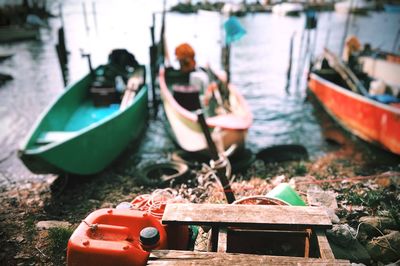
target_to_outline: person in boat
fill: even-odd
[[[168,83],[175,85],[172,86],[174,97],[181,106],[191,111],[199,109],[203,106],[210,115],[215,115],[218,111],[218,106],[222,106],[223,100],[218,98],[222,97],[217,87],[226,83],[221,75],[217,75],[208,67],[204,68],[196,66],[195,53],[194,49],[187,43],[182,43],[176,47],[175,52],[176,59],[181,67],[177,70],[171,67],[166,67],[166,79]],[[200,101],[200,95],[202,95],[201,99]]]
[[[183,43],[176,47],[175,51],[175,55],[178,62],[179,62],[180,68],[176,69],[171,66],[166,66],[166,77],[169,82],[177,84],[182,84],[186,85],[189,84],[190,74],[196,70],[195,52],[193,48],[187,43]],[[167,63],[169,60],[167,57]]]
[[[177,102],[183,107],[191,111],[201,108],[199,96],[201,90],[200,86],[193,86],[190,81],[190,77],[196,70],[195,52],[191,45],[187,43],[183,43],[176,47],[175,51],[175,55],[180,67],[178,70],[170,66],[166,68],[166,77],[167,83],[173,84],[172,88],[174,97]]]
[[[370,84],[372,80],[367,74],[363,72],[361,64],[359,62],[359,58],[362,54],[362,46],[359,40],[356,36],[352,35],[348,37],[347,37],[343,51],[342,58],[342,59],[354,73],[359,79],[364,86],[364,87],[369,88]]]
[[[343,61],[348,64],[349,67],[354,70],[354,69],[358,64],[358,58],[357,58],[361,50],[361,44],[357,37],[353,35],[347,38],[345,44],[343,51],[342,58]]]

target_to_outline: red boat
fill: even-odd
[[[347,130],[368,142],[376,144],[396,154],[400,155],[400,103],[384,104],[358,92],[352,91],[340,74],[335,70],[331,68],[322,68],[314,69],[310,75],[309,84],[309,88],[328,113]]]

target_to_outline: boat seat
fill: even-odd
[[[59,142],[67,139],[71,137],[76,135],[77,133],[73,131],[48,131],[40,134],[36,141],[37,144],[46,144],[54,142]]]

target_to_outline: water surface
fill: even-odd
[[[15,79],[0,88],[0,186],[21,181],[41,179],[46,176],[31,174],[16,157],[16,150],[40,114],[64,89],[59,65],[54,46],[57,41],[57,30],[63,22],[65,30],[66,44],[69,51],[69,82],[72,83],[88,73],[88,65],[86,59],[81,57],[81,50],[91,53],[93,65],[105,63],[109,52],[115,48],[125,48],[134,53],[138,61],[145,64],[149,63],[148,48],[151,42],[149,27],[152,23],[152,13],[158,12],[155,17],[158,27],[161,17],[162,1],[130,0],[100,1],[85,1],[70,0],[63,1],[62,18],[50,19],[50,29],[41,29],[41,40],[7,44],[0,44],[0,53],[13,53],[14,57],[0,64],[0,71],[13,75]],[[264,147],[276,144],[300,143],[306,146],[313,158],[322,155],[331,149],[325,140],[318,113],[313,105],[305,100],[306,92],[305,88],[307,71],[303,57],[300,53],[301,40],[306,41],[307,37],[303,31],[304,17],[285,17],[265,14],[251,14],[240,19],[247,32],[243,38],[232,45],[231,64],[232,81],[239,89],[247,100],[254,115],[254,123],[249,132],[247,144],[254,153]],[[175,46],[183,42],[188,42],[193,45],[196,51],[196,59],[199,65],[209,64],[215,68],[220,68],[220,48],[223,42],[222,24],[226,18],[211,12],[202,12],[198,14],[186,15],[171,13],[166,16],[166,34],[171,63],[176,64],[173,51]],[[366,16],[358,16],[351,18],[349,32],[358,35],[362,43],[369,42],[374,47],[378,47],[384,50],[392,50],[396,35],[400,27],[400,19],[399,15],[380,12],[374,12]],[[310,45],[314,55],[320,54],[324,46],[339,54],[343,38],[347,16],[332,12],[318,13],[318,29],[310,34],[310,40],[316,39],[316,43]],[[175,148],[164,131],[161,116],[149,122],[149,128],[138,150],[139,158],[156,158]],[[286,90],[286,77],[289,60],[289,50],[290,38],[294,33],[294,48],[291,86]],[[59,2],[52,2],[52,13],[59,14]],[[171,6],[175,1],[168,1]]]

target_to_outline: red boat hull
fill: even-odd
[[[377,144],[394,153],[400,155],[400,107],[383,104],[367,98],[337,85],[325,79],[314,73],[310,75],[309,87],[328,113],[345,128],[354,134],[366,141],[372,143]]]

